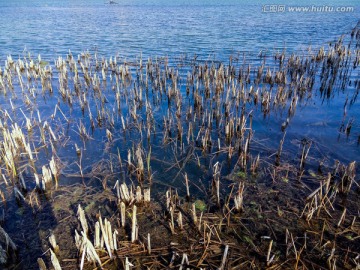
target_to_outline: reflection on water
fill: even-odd
[[[117,6],[94,1],[13,1],[0,7],[0,23],[1,79],[6,87],[0,87],[2,173],[9,181],[10,185],[1,184],[8,200],[6,231],[15,236],[15,242],[33,246],[20,249],[22,264],[36,265],[34,258],[41,256],[50,229],[65,227],[66,237],[72,236],[77,220],[66,227],[63,221],[73,215],[79,201],[92,207],[112,214],[112,188],[118,178],[128,183],[141,179],[152,180],[154,189],[163,191],[171,186],[183,193],[185,171],[193,183],[191,194],[210,201],[207,190],[213,179],[216,161],[221,165],[222,191],[228,191],[227,181],[232,181],[234,176],[243,180],[252,171],[258,154],[261,160],[258,181],[266,185],[276,182],[268,167],[275,171],[280,168],[274,165],[280,142],[285,137],[280,162],[288,169],[286,176],[280,174],[278,181],[295,180],[286,187],[297,193],[297,169],[305,167],[304,192],[318,186],[318,179],[313,175],[316,170],[327,172],[334,169],[337,160],[346,165],[360,157],[360,126],[358,122],[360,107],[357,97],[360,88],[358,67],[354,68],[357,48],[353,39],[351,58],[324,57],[314,61],[321,45],[330,52],[341,34],[349,34],[357,22],[359,12],[338,14],[270,14],[261,12],[261,3],[249,4],[239,1],[226,0],[226,5],[204,0],[200,3],[177,1],[170,4],[163,1],[122,1]],[[43,164],[47,166],[52,158],[56,160],[59,170],[59,190],[37,183],[35,175],[44,176]],[[5,132],[15,130],[15,122],[24,132],[24,140],[10,140]],[[26,202],[15,203],[12,182],[26,195]],[[14,145],[12,152],[17,168],[11,167],[4,145]],[[33,230],[34,234],[18,235],[10,223],[16,224],[22,231]],[[309,144],[310,153],[303,165],[301,157]],[[277,72],[284,72],[287,82],[280,79],[274,83]],[[22,67],[18,58],[30,65],[31,58],[36,67]],[[77,252],[73,244],[66,255],[75,257]],[[9,53],[16,64],[3,63]],[[274,55],[278,52],[286,55],[283,63]],[[100,202],[106,201],[105,206],[94,204],[95,195]],[[72,190],[71,184],[83,184],[85,188],[77,187]],[[345,49],[350,39],[347,35],[344,42]],[[339,177],[341,171],[336,171],[334,178]],[[80,51],[90,51],[79,56]],[[35,184],[42,192],[35,191]],[[263,64],[264,70],[258,75]],[[62,200],[62,195],[70,200]]]

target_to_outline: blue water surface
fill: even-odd
[[[305,50],[309,46],[318,47],[337,38],[341,34],[348,33],[360,17],[360,9],[357,1],[307,1],[299,3],[295,1],[251,1],[237,0],[215,1],[208,0],[192,1],[175,0],[171,1],[159,0],[117,0],[118,4],[111,5],[102,0],[27,1],[23,0],[8,1],[2,0],[0,6],[0,46],[1,58],[8,54],[18,55],[25,49],[33,53],[52,58],[59,54],[66,54],[70,48],[74,53],[86,50],[96,50],[106,56],[118,54],[129,57],[137,56],[141,53],[145,56],[177,55],[181,54],[198,55],[203,58],[214,57],[221,60],[232,54],[247,52],[257,54],[262,50],[276,50],[286,48],[288,52]],[[286,9],[291,6],[349,6],[354,8],[353,12],[336,13],[316,12],[263,12],[270,5],[284,5]]]

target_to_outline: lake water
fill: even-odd
[[[326,5],[354,7],[354,12],[336,13],[277,12],[277,13],[262,12],[264,5],[276,4],[281,5],[285,3],[277,1],[256,1],[250,4],[246,1],[227,0],[222,2],[210,0],[194,1],[135,0],[119,0],[117,5],[104,4],[102,0],[78,1],[8,1],[2,0],[0,8],[1,14],[0,22],[1,28],[0,44],[1,58],[8,54],[19,55],[25,48],[30,52],[52,58],[59,54],[65,54],[70,49],[74,54],[84,50],[98,51],[107,56],[118,54],[130,57],[138,56],[142,52],[144,56],[157,56],[186,54],[191,55],[197,54],[206,59],[215,57],[220,60],[226,59],[232,54],[247,52],[257,55],[260,50],[274,51],[286,47],[288,52],[305,50],[308,46],[319,47],[350,31],[360,16],[360,9],[357,1],[306,1],[301,3],[302,6],[311,5],[322,6]],[[287,1],[286,6],[300,6],[296,1]]]
[[[2,1],[0,21],[1,28],[0,43],[1,60],[11,53],[15,59],[26,49],[34,55],[41,54],[42,58],[51,62],[59,55],[64,56],[70,49],[74,55],[86,50],[107,57],[117,55],[130,60],[138,58],[142,54],[144,59],[151,57],[169,56],[170,59],[185,55],[189,57],[198,56],[198,60],[216,60],[227,61],[230,55],[241,56],[245,53],[248,62],[255,61],[261,51],[271,55],[286,48],[287,53],[305,54],[309,46],[316,49],[336,40],[343,34],[349,33],[360,17],[360,9],[357,1],[325,2],[303,2],[302,6],[311,5],[321,6],[328,5],[354,7],[354,11],[342,13],[270,12],[263,12],[264,5],[283,5],[280,1],[248,3],[244,1],[234,1],[228,0],[220,4],[216,1],[140,1],[119,1],[119,4],[110,5],[100,1]],[[336,157],[349,161],[360,154],[356,142],[359,126],[356,120],[350,138],[338,138],[338,131],[342,120],[342,108],[346,95],[339,98],[328,101],[328,107],[318,100],[296,115],[290,130],[296,137],[299,132],[306,135],[314,134],[321,141],[330,141]],[[269,128],[284,121],[284,117],[266,119],[260,123],[258,131],[259,136],[270,137]],[[359,106],[358,102],[348,109],[347,119],[358,118]],[[297,2],[288,2],[286,8],[292,5],[298,6]],[[321,131],[317,132],[319,122],[323,123]],[[312,118],[309,123],[301,122],[309,120],[308,115]],[[344,144],[350,147],[344,149]]]
[[[297,2],[257,1],[251,3],[241,0],[212,1],[118,0],[118,4],[110,5],[101,0],[55,1],[10,1],[0,0],[0,67],[4,70],[6,57],[11,54],[14,60],[25,57],[29,51],[35,60],[39,53],[44,63],[52,66],[54,71],[52,82],[54,93],[43,91],[39,79],[27,80],[24,72],[25,92],[21,90],[14,70],[15,89],[12,94],[0,95],[1,120],[9,126],[11,121],[5,111],[22,127],[32,147],[38,149],[34,168],[25,164],[22,156],[19,161],[26,177],[25,182],[31,190],[35,185],[33,170],[41,171],[41,165],[48,164],[54,150],[63,167],[60,185],[73,184],[74,179],[83,181],[79,176],[80,166],[86,175],[103,165],[107,169],[117,162],[118,152],[125,165],[128,159],[128,148],[133,154],[137,143],[143,143],[144,149],[152,154],[151,166],[156,182],[184,189],[182,177],[176,178],[179,169],[170,165],[178,162],[178,156],[185,157],[180,144],[163,146],[163,131],[164,117],[175,114],[175,101],[170,101],[150,84],[149,100],[153,109],[155,128],[150,140],[151,151],[147,141],[140,142],[140,133],[145,132],[147,117],[144,104],[134,104],[134,88],[143,87],[143,96],[148,98],[143,82],[136,77],[139,73],[146,77],[144,69],[139,72],[136,65],[129,65],[134,79],[130,85],[119,87],[121,114],[117,110],[117,102],[115,92],[114,73],[108,72],[105,80],[100,83],[104,96],[99,95],[82,80],[81,96],[74,90],[73,71],[69,69],[69,87],[73,100],[71,104],[59,94],[59,82],[60,72],[55,69],[55,60],[60,56],[65,57],[70,49],[75,59],[81,52],[88,51],[99,59],[117,56],[119,65],[125,61],[134,63],[142,57],[144,63],[149,57],[153,59],[168,57],[169,67],[179,69],[179,84],[182,101],[182,113],[179,117],[187,129],[189,120],[184,118],[186,113],[194,108],[194,90],[186,95],[186,76],[195,66],[222,62],[227,66],[230,56],[237,71],[251,64],[251,82],[245,86],[248,90],[251,85],[273,95],[276,91],[263,83],[253,84],[257,68],[265,61],[274,72],[280,65],[274,60],[274,54],[285,50],[287,59],[293,53],[303,56],[309,55],[309,46],[315,53],[322,46],[326,48],[344,34],[348,35],[360,19],[360,7],[357,1],[304,1],[301,6],[333,6],[354,7],[353,12],[288,12],[287,7],[301,5]],[[319,66],[315,84],[309,95],[299,100],[295,114],[289,119],[284,146],[283,160],[297,168],[303,140],[313,142],[305,168],[309,177],[321,162],[329,171],[337,160],[346,165],[353,161],[360,161],[360,104],[357,97],[360,87],[355,86],[355,81],[359,79],[359,67],[350,70],[349,83],[342,89],[337,83],[328,98],[320,93]],[[16,235],[15,242],[30,245],[34,241],[34,250],[21,249],[20,253],[21,267],[28,264],[36,268],[35,258],[42,256],[45,239],[49,229],[57,226],[57,214],[61,209],[52,205],[48,197],[43,199],[44,207],[39,218],[32,214],[33,208],[14,204],[12,189],[1,182],[0,189],[8,190],[9,206],[5,211],[8,222],[4,227],[12,235]],[[245,101],[246,115],[252,112],[253,141],[249,149],[254,158],[259,153],[265,168],[269,163],[273,167],[274,156],[284,135],[280,128],[288,117],[289,100],[285,99],[283,106],[271,105],[270,113],[264,114],[261,105]],[[224,176],[230,173],[237,161],[234,157],[227,163],[226,153],[218,155],[216,148],[219,139],[222,151],[228,146],[224,138],[223,125],[218,131],[214,123],[212,133],[214,143],[209,154],[197,149],[182,173],[186,171],[191,179],[200,179],[207,188],[212,178],[212,166],[217,159],[222,163]],[[56,143],[47,132],[47,142],[43,143],[38,128],[33,132],[27,132],[25,126],[25,115],[41,128],[46,120],[61,139]],[[95,118],[100,106],[106,114],[103,126],[97,125],[91,132],[90,123],[90,111]],[[142,121],[142,129],[136,126],[129,112],[135,106]],[[82,140],[79,135],[79,124],[84,124],[92,139]],[[109,187],[124,175],[115,169],[109,180]],[[193,120],[195,135],[202,129],[200,118],[197,114],[197,120]],[[267,12],[272,5],[285,6],[285,12]],[[90,105],[83,112],[80,107],[81,99],[86,96]],[[90,65],[91,72],[101,77],[101,69],[95,70],[93,61]],[[81,161],[75,152],[75,143],[82,149]],[[340,127],[352,122],[349,134]],[[108,140],[106,130],[111,130],[115,140]],[[33,237],[26,230],[26,225],[36,230]],[[212,109],[212,99],[208,98],[204,104],[210,105],[205,109]],[[130,128],[123,130],[122,115]],[[318,187],[317,178],[310,184],[309,188]],[[237,115],[240,111],[232,106],[231,115]],[[201,140],[186,145],[188,151]],[[24,237],[16,234],[20,226],[24,232]],[[41,115],[42,121],[37,122],[37,110]],[[70,208],[79,203],[75,197]],[[96,179],[98,189],[102,180]],[[2,174],[7,171],[2,163]],[[177,140],[174,132],[171,139]],[[265,181],[271,182],[267,174]],[[172,131],[177,130],[174,122]],[[165,69],[162,61],[161,72]],[[167,81],[171,84],[170,76]]]
[[[117,56],[123,60],[136,61],[142,54],[143,59],[168,56],[170,63],[181,58],[196,59],[200,61],[222,61],[227,64],[231,55],[237,60],[239,65],[244,62],[257,67],[264,61],[259,55],[267,55],[270,59],[277,52],[285,50],[287,55],[293,54],[306,55],[310,46],[314,51],[335,41],[343,34],[349,34],[360,18],[360,9],[357,1],[326,2],[322,1],[315,3],[308,1],[301,4],[303,6],[332,6],[354,7],[353,12],[290,12],[286,10],[293,5],[298,6],[297,2],[259,1],[250,4],[245,1],[228,0],[220,2],[208,0],[196,1],[163,1],[127,0],[111,5],[98,0],[82,1],[16,1],[1,1],[0,15],[0,66],[3,66],[7,55],[11,54],[16,59],[25,55],[23,51],[30,52],[35,58],[39,53],[43,59],[53,65],[57,56],[65,56],[70,50],[75,56],[86,49],[93,54],[97,53],[101,57]],[[287,141],[292,142],[306,138],[310,138],[318,143],[312,154],[319,159],[327,159],[330,166],[335,158],[345,163],[358,159],[360,155],[359,139],[360,133],[359,115],[360,109],[359,102],[347,103],[345,116],[344,107],[346,99],[350,100],[356,91],[354,83],[343,91],[334,91],[331,98],[323,100],[317,92],[308,100],[299,101],[299,107],[287,130]],[[265,118],[259,108],[254,106],[254,119],[255,139],[264,142],[275,150],[283,135],[279,128],[287,117],[285,110],[273,111]],[[101,154],[91,143],[84,154],[84,162],[91,164],[94,153]],[[39,104],[39,110],[50,116],[53,112],[53,100],[49,103]],[[351,132],[348,136],[339,131],[342,124],[353,120]],[[290,155],[297,155],[299,145],[289,143],[287,150]],[[271,5],[285,6],[285,12],[267,12]],[[353,82],[359,77],[359,70],[353,70],[349,79]],[[0,101],[4,108],[11,108],[7,98]],[[103,137],[103,129],[95,138],[100,144]],[[66,159],[72,149],[65,149],[62,156]],[[13,104],[22,106],[21,99],[13,99]],[[63,111],[70,114],[72,110],[64,106]]]

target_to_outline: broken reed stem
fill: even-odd
[[[94,247],[83,231],[82,232],[82,239],[80,244],[80,248],[79,250],[83,252],[81,261],[80,265],[80,269],[83,269],[84,262],[85,256],[86,255],[87,260],[93,262],[97,262],[100,267],[101,265],[101,261]],[[109,255],[111,259],[111,252]]]
[[[124,202],[121,202],[120,205],[120,210],[121,222],[121,226],[124,227],[125,227],[126,213],[126,207]]]
[[[347,209],[345,207],[340,218],[337,224],[337,228],[338,226],[339,228],[345,219]]]
[[[108,229],[108,222],[106,218],[105,221],[105,227],[104,225],[101,217],[99,214],[99,222],[101,230],[102,235],[104,240],[105,245],[110,258],[112,258],[112,245],[111,236],[112,238],[111,231],[109,234]]]
[[[51,257],[51,261],[54,268],[54,270],[61,270],[61,267],[59,262],[55,254],[52,250],[53,249],[50,249]]]
[[[183,219],[181,211],[179,211],[178,214],[177,222],[179,227],[180,227],[180,230],[183,230],[184,229],[183,224]]]
[[[86,235],[88,234],[88,226],[87,221],[85,215],[85,213],[80,204],[79,203],[78,208],[77,215],[80,222],[83,230]]]
[[[42,258],[38,258],[37,260],[39,268],[39,270],[47,270],[46,264],[45,263]]]
[[[188,177],[186,172],[185,174],[185,181],[186,187],[187,197],[188,201],[190,198],[189,183]]]
[[[49,241],[52,248],[56,255],[57,254],[59,253],[59,246],[57,245],[55,235],[52,233],[49,238]]]
[[[196,226],[197,224],[198,219],[197,221],[196,207],[195,203],[192,203],[192,211],[191,211],[192,213],[193,221]]]
[[[221,264],[219,268],[219,270],[221,270],[225,269],[225,265],[226,263],[227,257],[229,246],[230,245],[226,245],[225,248],[223,255]]]
[[[234,197],[234,202],[235,208],[237,211],[241,211],[243,207],[243,195],[244,189],[245,187],[244,182],[240,182],[239,185],[238,191]]]
[[[171,205],[169,210],[170,214],[170,217],[169,226],[172,234],[175,234],[174,216],[174,207],[172,206]]]
[[[267,265],[268,267],[271,263],[270,257],[271,253],[271,252],[273,241],[272,239],[269,244],[269,246],[267,254],[267,258],[266,263],[267,261]]]
[[[96,248],[100,248],[101,246],[100,231],[100,229],[101,231],[99,222],[98,220],[95,224],[95,228],[94,243],[94,247]]]
[[[183,255],[181,263],[179,270],[182,270],[183,268],[184,263],[185,265],[189,265],[188,255],[185,253],[183,253]],[[187,267],[186,269],[188,269]]]
[[[147,238],[147,247],[148,255],[151,255],[151,246],[150,233],[148,233]]]
[[[278,167],[280,164],[280,159],[283,147],[284,139],[285,141],[286,132],[285,130],[283,137],[280,141],[280,142],[277,154],[276,153],[276,158],[275,163]]]
[[[134,243],[137,239],[137,220],[136,215],[137,209],[136,205],[133,205],[132,218],[132,223],[131,238],[131,242]]]
[[[307,141],[302,143],[304,144],[303,146],[301,158],[300,165],[300,170],[301,172],[304,168],[305,161],[307,157],[312,144],[311,140],[310,142]]]
[[[130,263],[128,259],[128,257],[126,257],[125,260],[125,270],[130,270],[130,266],[131,267],[134,265]]]
[[[213,175],[213,179],[215,186],[216,198],[218,206],[220,206],[220,167],[219,162],[216,162],[214,166],[213,167],[213,171],[214,171]]]

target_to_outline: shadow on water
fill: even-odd
[[[5,215],[5,219],[3,227],[10,236],[18,248],[17,255],[5,269],[39,269],[37,259],[41,257],[46,261],[45,257],[49,258],[48,241],[52,231],[56,227],[57,223],[53,212],[50,194],[39,193],[39,195],[35,194],[32,194],[33,200],[36,200],[36,205],[33,207],[21,200],[16,199],[7,201],[6,204],[1,207],[4,211]],[[35,191],[30,191],[33,193],[38,193]]]
[[[74,258],[78,252],[74,246],[74,229],[81,230],[76,217],[79,204],[83,206],[87,214],[99,212],[105,216],[113,213],[116,206],[113,202],[108,200],[108,194],[102,190],[101,182],[95,178],[81,177],[80,175],[68,176],[61,175],[59,179],[59,185],[57,190],[50,188],[46,191],[41,191],[35,188],[21,193],[26,197],[26,202],[22,199],[8,199],[5,204],[2,204],[0,210],[4,212],[4,220],[1,225],[11,238],[18,248],[12,257],[9,251],[9,264],[3,265],[1,269],[39,269],[38,259],[42,259],[49,270],[52,266],[50,251],[51,246],[49,238],[52,234],[55,236],[56,242],[60,249],[55,253],[57,257],[66,258]],[[71,262],[77,262],[72,259]]]

